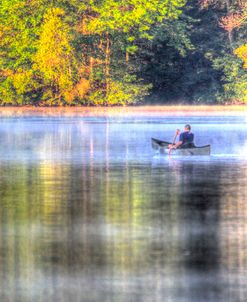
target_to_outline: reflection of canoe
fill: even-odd
[[[198,156],[203,156],[210,155],[210,145],[206,145],[204,146],[195,147],[185,148],[180,148],[172,150],[171,150],[170,154],[172,155],[185,156],[191,156],[193,155]],[[151,140],[152,142],[152,148],[161,152],[159,153],[165,154],[169,154],[169,152],[168,145],[171,143],[152,138]]]

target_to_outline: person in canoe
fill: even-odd
[[[191,131],[191,127],[188,123],[184,128],[184,132],[181,132],[181,134],[179,129],[176,130],[176,135],[175,135],[173,144],[171,144],[167,147],[170,149],[185,148],[191,148],[195,147],[194,142],[194,135]],[[176,138],[179,134],[179,140],[176,144],[175,142]]]

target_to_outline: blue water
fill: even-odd
[[[190,302],[222,301],[245,302],[247,297],[247,159],[247,119],[243,117],[205,117],[201,116],[185,117],[101,117],[51,118],[34,116],[22,118],[0,118],[0,218],[0,301],[41,301],[141,301]],[[191,123],[197,145],[211,144],[213,155],[202,157],[167,157],[154,152],[151,147],[151,137],[172,141],[177,128],[182,129],[186,123]]]
[[[146,117],[128,118],[94,118],[90,117],[78,118],[51,118],[33,117],[31,118],[2,118],[0,121],[0,137],[1,141],[0,150],[0,160],[21,161],[35,162],[41,160],[69,161],[82,162],[92,157],[97,163],[111,162],[116,163],[130,162],[137,163],[143,163],[152,162],[154,154],[150,146],[150,138],[153,137],[168,141],[172,141],[177,128],[183,129],[185,123],[191,123],[195,134],[195,141],[198,146],[202,145],[211,144],[212,148],[212,156],[210,160],[221,157],[227,158],[234,157],[244,159],[246,154],[247,144],[246,140],[247,120],[243,117],[200,117],[150,118]]]

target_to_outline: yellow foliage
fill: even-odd
[[[32,87],[32,80],[33,74],[32,70],[19,70],[15,73],[11,73],[13,74],[9,76],[12,80],[13,85],[15,88],[18,94],[24,94],[28,89]]]
[[[9,76],[13,75],[13,71],[9,69],[2,69],[4,70],[0,70],[0,76],[7,77],[11,77]]]
[[[70,103],[77,97],[81,99],[87,94],[90,88],[90,84],[88,79],[82,78],[75,86],[72,90],[69,90],[64,93],[65,100]]]
[[[116,105],[124,105],[133,104],[141,100],[144,96],[148,94],[148,92],[151,87],[150,85],[146,85],[134,84],[130,82],[124,82],[110,80],[108,84],[108,91],[105,90],[105,87],[100,89],[98,88],[91,92],[91,90],[89,94],[86,98],[89,104],[97,105],[105,105],[109,106]],[[125,78],[122,80],[126,80]]]
[[[244,64],[244,68],[247,69],[247,44],[245,44],[236,49],[234,53],[241,59],[243,60]]]
[[[46,83],[52,86],[56,86],[59,94],[64,91],[67,91],[69,87],[72,87],[73,81],[72,71],[74,67],[74,57],[73,50],[70,44],[69,33],[69,28],[67,24],[62,20],[62,16],[64,15],[64,11],[59,8],[53,8],[48,10],[44,17],[44,21],[40,37],[38,44],[38,50],[34,59],[35,63],[34,68],[42,73],[44,80],[45,78]]]
[[[92,21],[93,23],[96,18],[97,20],[97,18],[90,16],[84,16],[82,20],[78,24],[76,27],[77,32],[82,34],[83,35],[90,35],[94,34],[94,31],[91,30],[89,26],[89,25]]]
[[[88,93],[90,87],[89,80],[88,80],[84,78],[82,78],[78,84],[77,84],[75,88],[77,92],[78,96],[82,98],[83,97]]]

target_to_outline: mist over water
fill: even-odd
[[[196,302],[217,301],[246,302],[247,292],[247,190],[247,137],[247,119],[243,117],[197,116],[183,117],[71,117],[0,118],[0,264],[0,301],[67,301],[148,301]],[[182,129],[186,123],[191,123],[197,145],[211,144],[213,154],[209,157],[166,157],[151,150],[151,137],[172,141],[177,128]]]

